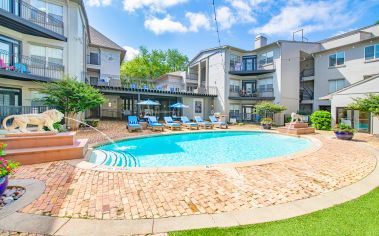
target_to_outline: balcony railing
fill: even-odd
[[[233,111],[229,112],[229,121],[231,121],[235,120],[237,122],[246,122],[259,123],[262,118],[262,116],[259,115],[254,113],[245,113],[237,111]],[[273,118],[273,114],[267,112],[263,117],[268,117]]]
[[[19,74],[29,75],[54,79],[61,79],[63,75],[64,71],[64,65],[55,63],[48,62],[39,58],[25,56],[18,54],[11,54],[8,52],[0,49],[0,74],[2,70],[13,74],[18,77],[23,77]]]
[[[247,92],[242,90],[238,91],[230,91],[229,98],[231,99],[235,98],[236,99],[257,99],[274,98],[274,93],[273,89],[267,89],[265,90],[259,90],[252,92]]]
[[[22,18],[28,21],[38,25],[61,35],[65,34],[64,33],[64,23],[60,18],[62,17],[52,14],[48,14],[31,5],[24,1],[20,0],[6,0],[4,1],[0,1],[0,9],[4,10]]]

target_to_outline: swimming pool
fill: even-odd
[[[304,150],[311,146],[311,142],[307,139],[287,136],[269,133],[245,131],[221,131],[219,132],[202,132],[155,136],[131,139],[118,142],[114,144],[109,144],[98,147],[92,152],[89,162],[100,165],[119,167],[160,167],[208,165],[259,160],[286,155]]]

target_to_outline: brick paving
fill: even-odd
[[[78,169],[63,161],[35,165],[23,166],[18,170],[13,178],[34,178],[45,182],[47,190],[35,201],[20,211],[26,213],[63,217],[94,219],[140,219],[190,215],[208,213],[220,213],[246,208],[263,207],[311,197],[349,185],[365,177],[375,168],[376,158],[358,141],[342,141],[334,139],[332,133],[321,133],[313,136],[323,142],[323,148],[307,156],[263,165],[214,170],[204,170],[160,173],[156,172],[150,173],[112,172]],[[107,122],[98,128],[113,127],[108,132],[112,138],[121,138],[130,135],[124,129],[124,123]],[[81,131],[77,135],[89,137],[92,143],[106,140],[102,137],[95,137]],[[134,135],[145,134],[152,131],[145,131]]]

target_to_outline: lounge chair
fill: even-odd
[[[209,116],[209,118],[212,124],[213,124],[217,127],[221,129],[223,128],[227,129],[228,128],[228,124],[225,122],[218,121],[216,117],[214,116]]]
[[[196,116],[194,117],[196,122],[199,126],[200,127],[202,127],[206,129],[213,129],[213,124],[209,122],[204,121],[200,116]]]
[[[141,126],[138,121],[136,116],[128,116],[128,123],[127,128],[129,132],[132,132],[134,130],[142,130]]]
[[[181,125],[179,123],[175,123],[172,118],[173,117],[164,117],[165,122],[165,126],[169,128],[173,131],[174,129],[181,130]]]
[[[162,124],[158,123],[158,122],[156,118],[156,117],[153,116],[149,116],[148,119],[148,127],[152,129],[153,131],[155,130],[159,130],[163,131],[164,127]]]
[[[19,72],[28,74],[31,73],[27,68],[27,66],[25,64],[21,63],[16,63],[15,65],[15,69],[18,73]]]
[[[192,122],[187,118],[189,117],[183,116],[182,115],[181,120],[182,122],[185,127],[191,130],[193,128],[197,129],[198,131],[199,129],[199,125],[196,123]]]

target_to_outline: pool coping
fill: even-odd
[[[312,137],[313,134],[309,135],[295,135],[280,133],[273,130],[258,130],[236,129],[231,129],[227,130],[223,129],[218,130],[209,130],[191,131],[167,133],[150,134],[133,137],[122,138],[115,141],[116,143],[120,141],[162,136],[184,134],[191,134],[205,132],[207,133],[212,132],[244,132],[267,133],[308,139],[312,143],[310,147],[295,153],[284,155],[274,156],[261,160],[253,160],[240,162],[216,164],[210,165],[188,166],[162,167],[112,167],[90,163],[88,160],[94,148],[105,144],[96,144],[89,148],[84,159],[76,160],[67,160],[66,162],[80,169],[109,172],[118,172],[127,171],[131,173],[154,173],[158,172],[162,173],[173,172],[206,171],[218,170],[222,169],[247,167],[251,166],[264,165],[292,159],[304,157],[321,149],[322,145],[322,142],[316,138]]]
[[[123,235],[146,234],[154,234],[182,230],[218,227],[228,227],[262,223],[282,220],[307,214],[334,206],[357,198],[369,192],[379,186],[379,149],[373,147],[368,144],[362,144],[362,146],[366,146],[375,157],[376,163],[374,170],[364,178],[352,184],[339,189],[308,198],[271,206],[259,208],[251,208],[216,214],[199,214],[188,216],[171,217],[151,219],[121,220],[100,220],[92,219],[62,218],[15,212],[0,219],[0,228],[4,230],[53,235],[89,235],[93,236],[98,235]],[[30,188],[26,188],[27,194]],[[12,208],[13,204],[8,208]]]

